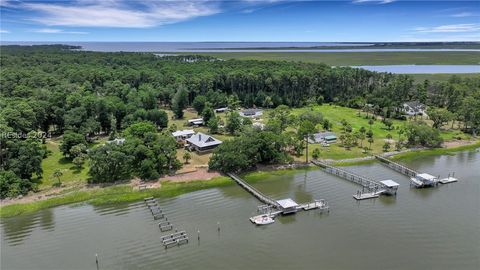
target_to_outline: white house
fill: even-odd
[[[409,101],[411,102],[407,102],[403,103],[403,105],[402,112],[403,112],[408,115],[412,116],[419,115],[424,115],[426,111],[426,106],[423,104],[417,101]]]
[[[217,113],[223,113],[229,110],[228,109],[227,107],[222,107],[220,108],[216,108],[215,111]]]
[[[177,141],[181,141],[185,140],[189,138],[196,133],[192,130],[180,130],[172,133],[172,135]]]
[[[115,138],[117,139],[107,141],[106,143],[109,144],[123,145],[125,142],[125,138]]]

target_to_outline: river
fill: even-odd
[[[1,220],[1,269],[96,269],[95,254],[99,256],[99,269],[380,269],[480,269],[480,151],[464,151],[451,156],[434,156],[406,163],[419,171],[445,176],[454,170],[460,182],[428,189],[410,189],[408,178],[378,163],[346,168],[378,180],[391,179],[401,184],[397,197],[383,197],[373,200],[357,202],[351,196],[359,189],[356,185],[318,170],[314,170],[270,177],[254,184],[256,188],[277,199],[290,197],[301,203],[315,199],[327,199],[331,206],[331,213],[305,212],[277,218],[274,224],[262,227],[253,226],[248,219],[260,203],[237,185],[194,192],[172,198],[160,200],[160,205],[176,228],[186,230],[190,237],[190,244],[165,250],[159,240],[160,232],[144,202],[96,207],[86,204],[69,205],[40,211],[35,213]],[[196,239],[200,229],[200,242]],[[216,229],[220,222],[220,232]]]

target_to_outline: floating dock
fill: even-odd
[[[441,179],[440,178],[439,183],[443,184],[447,184],[451,183],[459,181],[457,180],[459,179],[452,177],[455,175],[451,176],[450,175],[446,178]]]
[[[265,205],[258,206],[257,211],[261,213],[260,215],[254,216],[249,220],[258,225],[264,225],[273,223],[276,216],[280,214],[290,214],[295,213],[300,210],[304,210],[306,211],[316,209],[320,209],[322,213],[325,210],[329,211],[328,203],[324,200],[315,200],[314,202],[303,204],[298,204],[293,200],[289,198],[281,200],[275,200],[267,196],[256,189],[252,186],[247,183],[241,178],[237,175],[229,172],[228,176],[229,176],[242,187],[257,198],[261,202],[265,203]]]
[[[380,194],[396,195],[399,184],[391,180],[386,180],[378,182],[369,178],[345,170],[331,165],[319,160],[312,160],[311,162],[316,165],[323,169],[328,173],[332,174],[350,181],[360,185],[365,189],[367,189],[367,192],[359,191],[355,194],[353,196],[355,199],[360,200],[375,198],[379,197]]]

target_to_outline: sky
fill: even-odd
[[[480,1],[424,1],[376,0],[301,1],[273,0],[146,0],[0,0],[0,40],[5,41],[175,41],[183,42],[198,41],[320,42],[449,41],[480,41]]]

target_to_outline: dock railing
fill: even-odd
[[[345,170],[328,164],[325,162],[318,160],[312,160],[311,162],[316,165],[322,168],[327,172],[336,176],[341,177],[347,180],[358,184],[372,191],[378,192],[386,188],[382,183],[381,183],[363,176]]]
[[[237,175],[229,172],[228,176],[230,177],[246,190],[256,197],[257,199],[266,204],[271,205],[275,207],[279,207],[280,205],[274,200],[259,191],[245,181]]]
[[[399,163],[393,161],[382,156],[376,155],[373,156],[380,161],[381,161],[381,163],[389,167],[394,170],[410,177],[415,177],[418,173],[418,172],[403,165]]]

